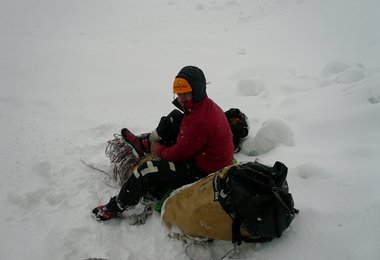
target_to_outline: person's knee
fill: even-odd
[[[152,174],[156,173],[158,172],[158,168],[153,164],[153,161],[147,161],[140,165],[134,172],[134,177],[135,177],[141,182],[145,185],[148,185],[148,187],[151,183],[153,178]]]

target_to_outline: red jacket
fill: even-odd
[[[185,104],[185,115],[180,126],[180,131],[175,144],[171,147],[161,146],[157,149],[156,153],[161,159],[171,161],[178,162],[190,160],[194,161],[196,165],[200,170],[209,174],[214,172],[231,164],[233,159],[233,142],[231,130],[223,110],[215,103],[207,97],[197,103],[190,101]]]

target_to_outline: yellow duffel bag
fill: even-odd
[[[228,240],[232,240],[232,233],[231,229],[232,221],[231,217],[225,212],[215,197],[213,186],[213,179],[217,173],[214,173],[194,183],[178,189],[166,200],[162,208],[162,218],[167,227],[170,228],[174,226],[178,227],[183,233],[189,236],[206,238],[211,239]],[[240,229],[242,236],[250,236],[245,230]]]

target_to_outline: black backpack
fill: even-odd
[[[286,180],[287,172],[287,168],[282,162],[276,162],[273,167],[266,166],[256,161],[234,165],[223,169],[215,177],[213,183],[215,197],[219,202],[224,210],[230,215],[233,220],[232,227],[232,243],[240,245],[242,241],[249,242],[268,242],[276,237],[280,237],[284,230],[288,228],[298,210],[294,208],[294,203],[292,195],[288,192],[288,186]],[[252,235],[249,237],[242,237],[240,231],[241,227]]]
[[[240,151],[240,147],[241,139],[247,137],[249,132],[248,120],[247,119],[246,115],[238,109],[236,108],[232,108],[227,111],[224,112],[230,126],[233,136],[234,152],[236,153]]]

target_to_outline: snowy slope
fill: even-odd
[[[63,0],[2,0],[0,4],[0,175],[0,204],[2,211],[0,221],[0,259],[83,259],[89,257],[102,257],[113,260],[126,259],[190,259],[219,259],[233,247],[229,241],[216,241],[209,246],[187,246],[167,238],[168,232],[156,212],[143,226],[129,226],[124,219],[98,223],[90,217],[90,210],[117,193],[119,187],[104,175],[88,168],[80,162],[80,157],[105,170],[111,170],[104,152],[107,141],[124,126],[138,133],[153,130],[161,116],[172,110],[171,84],[176,74],[184,65],[195,65],[203,69],[210,84],[207,93],[225,110],[237,106],[248,115],[252,131],[237,156],[238,161],[260,160],[271,165],[278,159],[289,167],[288,183],[300,213],[282,237],[267,244],[243,245],[236,257],[240,259],[378,259],[380,254],[380,193],[377,187],[380,181],[377,163],[380,157],[380,19],[378,14],[380,3],[376,0],[246,0],[195,1],[151,0],[137,1]]]

